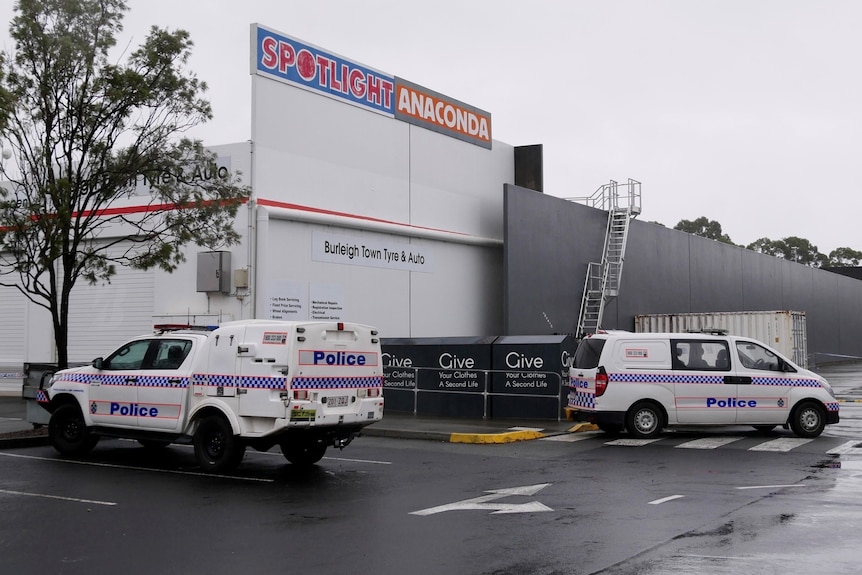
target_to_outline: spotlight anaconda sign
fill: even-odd
[[[491,114],[480,109],[398,77],[384,73],[297,39],[253,23],[251,29],[252,52],[253,56],[251,73],[289,84],[330,97],[489,149],[492,147]]]

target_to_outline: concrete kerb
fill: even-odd
[[[47,432],[47,428],[43,430],[35,430],[31,433],[24,434],[18,433],[12,433],[0,434],[0,450],[21,448],[46,446],[50,444]]]

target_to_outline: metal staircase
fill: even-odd
[[[601,262],[589,262],[585,281],[576,334],[580,338],[587,334],[596,332],[600,327],[606,304],[619,293],[630,220],[637,216],[641,210],[641,183],[630,178],[625,185],[612,180],[598,189],[591,196],[583,198],[568,198],[608,212],[608,220]],[[622,198],[620,188],[624,188]]]

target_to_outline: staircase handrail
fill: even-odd
[[[625,184],[620,184],[613,180],[606,184],[601,185],[592,195],[583,197],[570,197],[562,199],[584,204],[588,206],[608,211],[627,210],[634,216],[638,215],[641,211],[641,182],[629,178]],[[620,186],[627,187],[627,192],[621,197],[618,190]]]

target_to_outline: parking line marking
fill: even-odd
[[[379,465],[392,465],[392,462],[386,461],[367,460],[335,457],[324,457],[323,459],[329,460],[349,462],[362,463],[374,464]]]
[[[611,441],[605,443],[605,445],[620,446],[630,446],[637,447],[647,445],[654,442],[661,440],[663,438],[656,438],[652,439],[619,439]]]
[[[801,446],[813,441],[812,439],[794,438],[785,437],[771,440],[750,448],[749,451],[776,452],[787,452],[793,449]]]
[[[1,456],[41,461],[109,468],[169,474],[187,475],[254,482],[272,483],[276,480],[270,479],[233,476],[198,472],[156,469],[133,466],[126,466],[95,462],[57,459],[19,454],[0,452]]]
[[[785,485],[770,485],[748,486],[744,486],[735,488],[738,490],[767,489],[787,488],[794,487],[804,487],[806,484],[787,484]]]
[[[658,505],[670,501],[682,498],[685,496],[683,495],[674,495],[648,502],[648,504],[653,505]]]
[[[688,441],[675,446],[676,448],[697,449],[713,449],[744,439],[741,437],[709,437]]]
[[[68,497],[44,494],[30,493],[10,490],[0,489],[0,493],[4,493],[14,495],[18,495],[35,497],[53,499],[73,502],[91,504],[110,506],[117,506],[116,502],[101,501]]]
[[[827,451],[827,454],[832,455],[841,455],[853,453],[854,454],[862,454],[862,441],[858,440],[851,440],[853,441],[848,441],[841,445]]]
[[[598,434],[594,432],[586,432],[582,433],[567,433],[543,437],[538,439],[541,441],[570,442],[574,442],[588,439]]]

